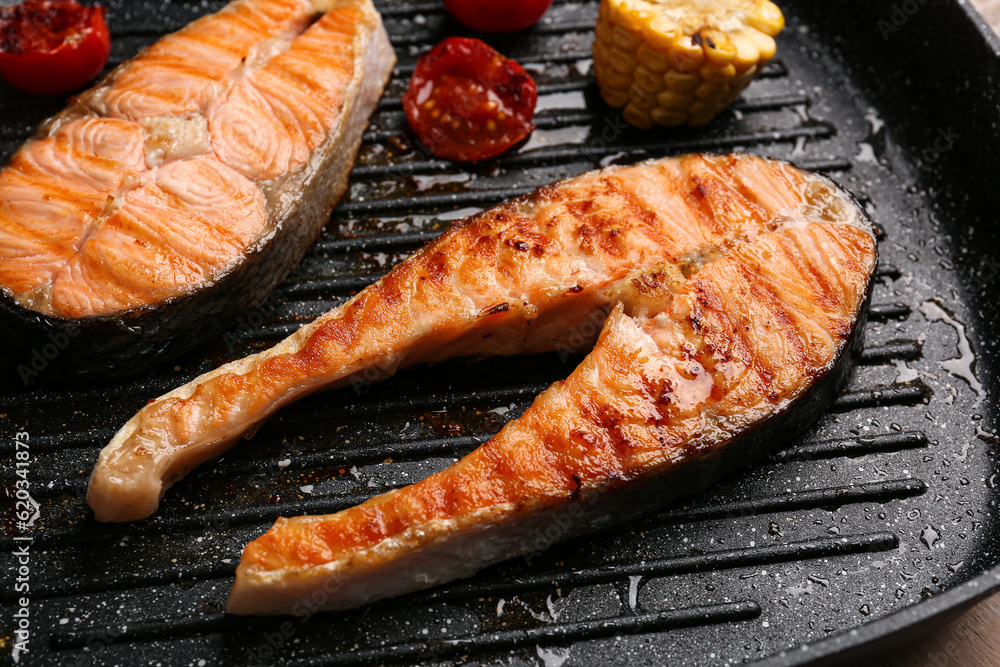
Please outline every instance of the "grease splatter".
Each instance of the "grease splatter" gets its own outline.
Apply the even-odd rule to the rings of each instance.
[[[634,611],[637,605],[637,601],[638,585],[643,576],[639,575],[637,576],[629,576],[630,585],[629,583],[628,601],[630,609]]]
[[[942,321],[955,329],[958,336],[958,341],[957,345],[959,356],[952,359],[937,362],[940,367],[949,373],[966,381],[972,388],[978,396],[982,396],[984,392],[983,386],[976,377],[972,369],[975,357],[966,334],[966,329],[964,325],[956,320],[934,301],[926,301],[920,307],[921,311],[930,322]]]
[[[537,654],[542,660],[544,667],[560,667],[568,660],[570,653],[570,649],[550,649],[539,646],[536,648]]]

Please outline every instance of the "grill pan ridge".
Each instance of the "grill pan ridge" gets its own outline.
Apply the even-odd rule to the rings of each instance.
[[[996,393],[1000,352],[987,334],[1000,324],[1000,253],[997,124],[1000,119],[1000,45],[965,1],[928,0],[902,21],[889,1],[788,1],[778,57],[732,109],[703,130],[635,132],[599,101],[588,67],[596,2],[557,0],[541,24],[525,33],[486,40],[524,64],[539,83],[538,130],[525,146],[496,160],[465,168],[426,155],[414,144],[398,101],[417,57],[446,34],[465,33],[435,2],[378,1],[400,62],[368,130],[347,196],[299,268],[265,303],[219,339],[138,380],[91,386],[23,385],[17,374],[0,379],[0,477],[8,495],[2,513],[4,572],[14,573],[14,536],[31,535],[30,606],[32,626],[27,664],[401,664],[710,665],[759,661],[773,665],[831,662],[860,655],[1000,588],[1000,546],[993,517],[998,494]],[[174,486],[153,518],[134,525],[97,525],[85,505],[86,479],[101,447],[144,402],[223,361],[262,349],[353,294],[462,215],[596,166],[693,151],[740,150],[782,158],[827,173],[853,191],[881,226],[879,282],[875,285],[863,359],[850,385],[808,435],[785,450],[646,520],[560,545],[540,535],[538,553],[487,569],[474,578],[351,611],[304,618],[229,618],[222,612],[241,548],[280,516],[336,511],[440,469],[493,434],[578,361],[553,355],[482,361],[458,360],[404,372],[389,381],[312,396],[278,414],[249,440]],[[113,67],[148,43],[223,3],[108,1]],[[0,158],[5,159],[64,99],[26,97],[0,86]],[[13,515],[15,433],[30,433],[30,487],[41,515],[29,532],[18,531]],[[0,630],[5,651],[12,645],[11,616],[5,613]],[[18,600],[7,575],[0,598],[8,609]]]

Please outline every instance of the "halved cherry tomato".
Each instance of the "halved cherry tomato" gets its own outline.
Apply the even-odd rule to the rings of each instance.
[[[110,54],[110,36],[104,17],[104,10],[101,6],[87,7],[74,0],[27,0],[19,4],[0,8],[0,75],[13,86],[31,94],[61,94],[80,88],[102,70]]]
[[[531,121],[537,100],[537,89],[534,81],[518,63],[504,57],[480,40],[453,37],[445,40],[419,60],[402,100],[405,111],[411,126],[424,145],[437,156],[458,161],[477,161],[498,155],[527,137],[535,129]]]
[[[475,30],[494,33],[510,32],[524,29],[536,23],[549,8],[553,0],[444,0],[445,7],[458,21]]]

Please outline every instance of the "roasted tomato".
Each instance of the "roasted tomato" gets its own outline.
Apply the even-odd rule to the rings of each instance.
[[[458,21],[475,30],[494,33],[510,32],[524,29],[536,23],[549,8],[553,0],[444,0],[445,7]]]
[[[61,94],[80,88],[102,70],[110,54],[110,36],[104,17],[104,9],[99,6],[87,7],[74,0],[27,0],[19,4],[0,8],[0,75],[13,86],[31,94]]]
[[[531,122],[537,100],[537,89],[534,81],[518,63],[504,57],[480,40],[452,37],[440,43],[419,61],[402,99],[405,112],[414,131],[426,147],[437,156],[458,161],[477,161],[498,155],[527,137],[535,127]]]

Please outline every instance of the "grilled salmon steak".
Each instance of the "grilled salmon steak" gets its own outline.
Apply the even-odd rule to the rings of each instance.
[[[474,218],[457,231],[495,248],[508,241],[526,243],[518,268],[545,261],[557,247],[577,273],[543,271],[544,280],[517,297],[522,305],[532,294],[566,294],[574,277],[599,301],[615,304],[592,351],[567,378],[544,391],[523,414],[462,460],[414,485],[385,493],[353,508],[332,515],[283,518],[244,550],[226,610],[235,614],[310,614],[320,610],[345,609],[467,576],[488,565],[646,514],[682,495],[703,489],[725,472],[802,432],[842,386],[859,353],[877,252],[871,228],[860,208],[828,181],[776,162],[742,156],[669,160],[591,174]],[[535,222],[492,242],[491,226],[500,214],[526,216]],[[631,271],[607,270],[623,254],[648,262]],[[595,275],[597,265],[618,278],[599,286],[582,277]],[[550,346],[573,330],[548,328]],[[542,317],[543,308],[523,307],[521,319]],[[503,257],[520,257],[500,249],[495,275],[503,275]],[[536,242],[544,251],[531,258]]]
[[[130,374],[223,330],[241,312],[256,306],[291,270],[322,228],[344,189],[364,129],[396,59],[371,0],[238,0],[162,39],[119,67],[41,127],[0,172],[0,329],[34,345],[40,332],[73,331],[67,357],[84,373]]]
[[[606,495],[573,531],[580,533],[706,484],[728,466],[730,449],[746,461],[759,446],[752,434],[777,423],[785,436],[810,423],[810,405],[822,406],[850,370],[861,337],[876,249],[870,223],[852,198],[826,179],[774,160],[738,154],[723,156],[695,155],[605,169],[560,182],[463,220],[350,300],[266,351],[222,366],[149,403],[125,424],[101,453],[89,482],[88,501],[100,521],[130,521],[151,515],[166,488],[198,464],[219,454],[283,405],[314,391],[387,376],[401,367],[465,355],[507,355],[555,350],[587,350],[595,342],[582,334],[607,320],[597,346],[571,377],[542,394],[528,412],[458,464],[417,484],[333,516],[283,520],[247,549],[230,608],[237,613],[293,612],[297,597],[314,586],[347,577],[324,608],[343,608],[471,573],[486,564],[524,551],[525,532],[568,503]],[[604,502],[683,467],[700,471],[658,487],[648,500],[607,513]],[[483,536],[490,545],[471,558],[466,550]],[[379,563],[406,565],[388,573]]]

